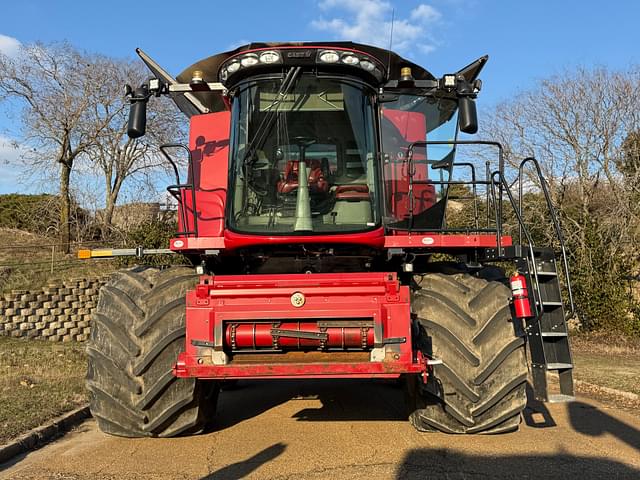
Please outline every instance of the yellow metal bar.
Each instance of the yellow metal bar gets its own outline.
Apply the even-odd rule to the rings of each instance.
[[[102,250],[79,250],[77,255],[79,259],[101,258],[102,257],[113,257],[113,249],[104,249]]]

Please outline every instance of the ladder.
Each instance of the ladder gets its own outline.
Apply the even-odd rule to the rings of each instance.
[[[561,295],[561,290],[554,251],[549,248],[533,247],[534,258],[522,259],[518,268],[525,276],[529,285],[538,292],[530,297],[536,304],[534,310],[538,313],[527,321],[525,327],[526,338],[529,350],[534,393],[537,400],[548,402],[566,402],[574,399],[573,376],[573,362],[570,348],[565,311]],[[560,394],[549,394],[548,381],[548,373],[557,372]]]
[[[571,317],[575,310],[565,245],[559,222],[543,175],[539,164],[535,158],[529,157],[521,161],[517,181],[519,185],[518,200],[517,204],[503,175],[498,171],[499,183],[514,209],[519,225],[518,245],[507,250],[514,250],[518,271],[526,277],[534,316],[525,320],[525,335],[529,350],[534,394],[537,400],[548,402],[564,402],[574,400],[573,373],[573,363],[568,336],[567,319]],[[539,180],[560,249],[561,268],[564,273],[569,306],[569,314],[565,314],[555,252],[552,248],[535,246],[523,217],[523,171],[527,165],[532,165]],[[548,381],[548,373],[557,372],[560,394],[549,394]]]

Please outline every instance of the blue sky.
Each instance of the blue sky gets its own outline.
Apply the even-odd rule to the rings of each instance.
[[[640,64],[640,2],[630,0],[609,2],[590,0],[581,1],[415,0],[361,0],[235,1],[143,2],[119,1],[22,0],[18,2],[3,2],[0,18],[0,50],[9,53],[20,43],[66,40],[86,50],[121,57],[133,57],[135,47],[141,47],[174,75],[199,59],[251,41],[321,40],[344,39],[388,46],[391,14],[394,9],[394,50],[425,67],[437,76],[456,70],[483,54],[490,54],[490,60],[482,75],[484,86],[479,103],[480,111],[490,109],[493,105],[535,85],[536,81],[577,65],[589,66],[602,65],[619,70]],[[16,190],[10,169],[2,166],[2,159],[15,158],[15,151],[7,147],[7,139],[17,134],[13,122],[7,121],[7,112],[0,106],[0,193]]]

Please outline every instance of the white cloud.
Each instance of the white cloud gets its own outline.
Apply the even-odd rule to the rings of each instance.
[[[391,19],[394,6],[386,0],[322,0],[319,4],[320,9],[332,18],[322,18],[312,21],[311,26],[315,29],[327,32],[342,40],[349,40],[388,48],[391,29]],[[428,53],[436,48],[430,36],[430,27],[441,19],[441,13],[430,5],[420,4],[411,11],[408,18],[400,18],[396,15],[393,22],[393,50],[403,52],[416,47],[423,53]]]
[[[8,56],[12,56],[16,54],[19,50],[22,43],[15,38],[1,34],[0,35],[0,53],[4,54]]]
[[[410,16],[412,20],[417,21],[429,22],[439,20],[441,16],[440,12],[433,7],[429,5],[425,4],[420,4],[411,12]]]

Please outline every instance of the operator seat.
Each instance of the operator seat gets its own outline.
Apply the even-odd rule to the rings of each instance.
[[[327,193],[329,189],[329,183],[322,168],[322,164],[320,160],[315,159],[308,161],[308,187],[310,193]],[[278,192],[282,194],[288,194],[296,191],[299,185],[299,160],[287,161],[282,179],[278,181],[277,188]]]

